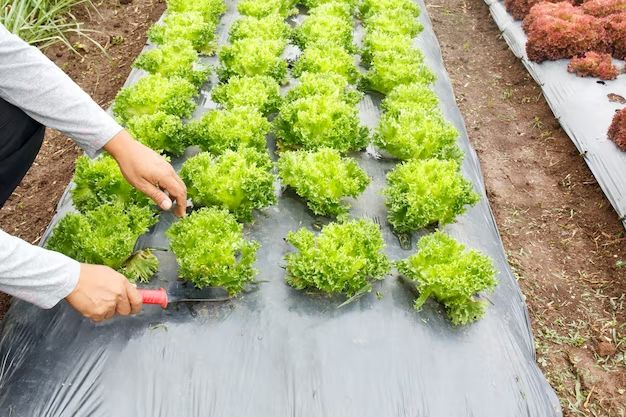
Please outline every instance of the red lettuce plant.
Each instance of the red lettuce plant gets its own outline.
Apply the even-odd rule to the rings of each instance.
[[[536,4],[546,1],[554,3],[558,2],[563,0],[505,0],[505,6],[507,11],[517,20],[523,20],[528,14],[531,8]]]
[[[581,8],[576,7],[567,2],[553,3],[544,2],[533,6],[525,19],[523,25],[528,37],[526,48],[528,58],[533,61],[538,62],[568,58],[583,54],[588,51],[609,52],[609,43],[603,20],[590,15],[586,15]]]
[[[568,72],[573,73],[581,77],[596,77],[605,80],[614,80],[618,75],[618,70],[613,64],[611,55],[607,53],[599,53],[591,51],[579,57],[573,57],[568,66]]]
[[[626,151],[626,107],[616,113],[614,117],[608,132],[609,139],[613,141],[620,149]]]
[[[604,19],[607,35],[611,45],[613,56],[618,59],[626,59],[626,13],[617,14],[611,15]]]
[[[589,0],[582,3],[581,7],[583,11],[587,14],[597,17],[606,17],[610,15],[626,12],[626,0]]]

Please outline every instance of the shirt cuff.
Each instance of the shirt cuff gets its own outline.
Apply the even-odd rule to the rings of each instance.
[[[88,142],[84,149],[88,156],[93,158],[99,154],[104,146],[112,139],[124,129],[122,126],[117,123],[114,119],[109,117],[109,120],[103,123],[102,127],[95,135],[95,139]]]
[[[65,278],[62,283],[51,292],[50,298],[39,305],[41,308],[48,309],[53,307],[72,293],[78,284],[80,273],[80,263],[70,258],[67,258],[67,264],[64,270]]]

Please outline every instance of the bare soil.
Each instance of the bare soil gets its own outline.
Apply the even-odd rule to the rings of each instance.
[[[542,96],[540,90],[508,48],[482,0],[428,0],[428,7],[472,142],[480,157],[488,193],[508,254],[528,303],[536,339],[538,362],[559,395],[566,416],[624,416],[626,412],[626,312],[624,305],[626,286],[626,240],[623,227],[576,149],[558,124]],[[133,60],[144,45],[146,28],[164,11],[164,3],[154,0],[137,0],[122,6],[115,0],[106,0],[98,4],[99,13],[78,11],[86,26],[103,32],[93,36],[105,46],[110,59],[83,39],[74,40],[84,46],[80,57],[61,47],[50,48],[46,53],[103,106],[110,103],[128,75]],[[33,243],[38,242],[73,171],[73,163],[80,151],[62,134],[49,131],[42,152],[23,183],[0,212],[0,228]]]
[[[428,8],[456,94],[457,101],[464,115],[470,138],[479,155],[489,197],[508,255],[528,304],[536,340],[538,362],[560,397],[565,416],[624,416],[626,412],[626,312],[624,308],[626,285],[626,240],[623,227],[574,145],[560,127],[542,96],[541,91],[520,62],[509,50],[483,1],[451,0],[427,0]]]
[[[132,63],[146,43],[146,30],[165,10],[165,2],[158,0],[104,0],[96,3],[97,10],[80,7],[75,12],[78,19],[85,24],[83,28],[94,32],[84,32],[106,50],[106,55],[86,38],[77,36],[71,39],[73,46],[79,51],[80,56],[61,44],[48,48],[45,53],[102,106],[106,107],[110,104],[128,76]],[[58,132],[48,130],[42,149],[33,166],[22,183],[0,211],[0,229],[34,244],[38,243],[53,215],[58,202],[73,173],[75,159],[81,152],[72,141]],[[9,297],[0,292],[0,320],[8,307]]]

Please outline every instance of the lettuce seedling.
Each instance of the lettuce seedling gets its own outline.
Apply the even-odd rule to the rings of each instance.
[[[432,89],[427,85],[417,83],[403,84],[396,87],[390,91],[381,104],[383,111],[397,116],[402,110],[409,109],[421,110],[429,112],[436,111],[438,108],[439,99]]]
[[[186,79],[198,88],[206,82],[211,72],[210,68],[195,68],[198,55],[190,42],[186,40],[176,40],[154,49],[148,50],[139,55],[134,63],[134,67],[142,69],[152,74],[158,74],[168,78],[171,77],[178,77]]]
[[[226,12],[227,8],[224,0],[167,0],[167,8],[169,13],[174,12],[178,13],[187,12],[196,12],[201,13],[205,21],[217,24],[222,14]]]
[[[222,65],[218,72],[219,72],[220,79],[224,81],[235,75],[244,76],[270,76],[280,83],[284,83],[287,72],[287,65],[284,59],[280,57],[286,45],[286,41],[282,39],[271,40],[269,39],[246,38],[235,41],[230,45],[225,46],[220,50],[219,55]]]
[[[118,94],[113,105],[113,112],[118,121],[125,125],[131,117],[157,113],[161,111],[165,113],[180,117],[189,117],[192,113],[196,106],[194,99],[197,94],[197,90],[195,86],[185,79],[174,77],[169,79],[155,73],[142,78],[133,85],[122,89]]]
[[[188,188],[188,194],[195,206],[215,206],[227,209],[234,214],[238,221],[245,222],[252,222],[252,214],[254,209],[263,209],[275,203],[274,185],[274,177],[271,172],[273,164],[267,153],[248,148],[244,148],[236,152],[230,150],[217,157],[205,152],[192,157],[183,164],[180,174]]]
[[[157,220],[150,208],[130,205],[125,207],[120,204],[115,205],[102,205],[84,214],[72,213],[67,215],[56,225],[47,243],[47,248],[64,254],[80,262],[103,265],[108,266],[126,275],[130,281],[147,282],[158,268],[158,260],[148,249],[133,255],[134,246],[139,236],[145,233]]]
[[[215,33],[216,26],[215,22],[205,20],[202,14],[197,12],[184,12],[182,13],[168,13],[165,17],[162,22],[157,22],[149,29],[148,34],[149,40],[158,45],[163,45],[178,40],[186,40],[192,43],[193,47],[199,52],[203,54],[210,55],[214,53],[216,48]]]
[[[317,215],[338,216],[347,213],[350,206],[342,200],[346,197],[356,197],[362,193],[369,183],[370,179],[364,170],[360,168],[357,162],[350,158],[342,157],[338,151],[328,148],[322,148],[317,151],[288,151],[282,153],[278,162],[279,173],[283,185],[293,188],[297,194],[306,200],[309,208]]]
[[[301,98],[316,96],[334,96],[348,104],[355,106],[361,101],[363,94],[350,85],[344,76],[333,73],[314,73],[304,72],[298,81],[299,83],[286,94],[285,102],[292,102]]]
[[[373,55],[368,73],[366,75],[366,86],[370,89],[381,93],[386,94],[398,85],[418,82],[424,84],[430,84],[434,82],[436,78],[434,74],[423,61],[423,55],[418,49],[413,49],[409,52],[402,54],[392,51],[378,52]]]
[[[401,160],[434,158],[461,161],[464,155],[456,143],[458,132],[454,126],[447,122],[438,110],[425,111],[421,109],[409,109],[385,113],[381,119],[374,136],[374,142],[383,148],[391,155]]]
[[[291,28],[280,15],[269,15],[264,17],[258,18],[250,16],[243,16],[233,23],[229,33],[230,41],[233,42],[240,39],[253,38],[270,40],[281,39],[287,40],[291,35]]]
[[[487,305],[485,301],[476,298],[479,293],[485,291],[492,292],[498,283],[495,278],[496,271],[490,258],[475,250],[466,251],[465,246],[443,233],[438,231],[420,239],[416,253],[407,259],[396,264],[399,271],[404,277],[415,283],[419,295],[414,304],[416,310],[420,310],[428,298],[432,298],[444,305],[448,316],[454,325],[464,325],[476,321],[484,316]]]
[[[277,15],[285,18],[291,15],[297,14],[298,10],[295,6],[297,2],[296,0],[242,0],[237,5],[237,9],[241,15],[255,17],[259,18],[271,15]]]
[[[217,155],[229,150],[235,150],[246,147],[262,150],[266,150],[266,136],[272,127],[269,121],[260,113],[253,108],[245,107],[238,107],[228,110],[211,110],[200,119],[193,121],[187,125],[188,135],[188,143],[192,145],[199,145],[201,149]]]
[[[364,148],[368,141],[368,130],[360,124],[358,109],[352,104],[347,103],[337,96],[333,95],[310,95],[283,104],[274,122],[274,129],[280,141],[280,145],[287,149],[300,147],[312,150],[324,147],[330,147],[343,153],[353,150],[359,150]]]
[[[415,18],[419,17],[420,13],[420,10],[417,4],[412,0],[365,0],[361,3],[360,8],[361,16],[364,21],[376,14],[383,13],[390,10],[398,10],[403,12],[407,16],[411,16]]]
[[[418,35],[423,29],[423,25],[413,16],[400,9],[389,9],[372,15],[364,21],[364,23],[368,30],[373,30],[382,31],[393,34],[410,36],[412,38]]]
[[[234,76],[229,79],[227,83],[220,84],[211,90],[211,94],[212,100],[221,105],[227,109],[232,109],[238,107],[250,107],[255,109],[264,115],[276,112],[281,103],[280,86],[274,79],[268,76]]]
[[[303,50],[312,45],[334,45],[342,47],[352,53],[355,49],[353,43],[353,23],[349,6],[345,4],[334,2],[330,2],[322,5],[312,10],[307,18],[293,31],[293,42]]]
[[[127,126],[129,131],[133,137],[145,145],[158,152],[174,156],[178,156],[182,155],[186,147],[187,134],[186,129],[179,117],[167,114],[163,112],[134,117],[127,121]]]
[[[83,214],[104,205],[120,205],[124,207],[132,205],[147,207],[151,205],[150,200],[144,195],[129,184],[123,176],[116,161],[108,154],[93,160],[86,156],[82,156],[77,159],[73,181],[75,185],[71,191],[74,207]]]
[[[349,82],[353,84],[357,83],[360,77],[360,73],[357,68],[355,62],[354,57],[341,47],[333,45],[315,45],[306,49],[296,62],[291,73],[296,77],[300,77],[304,72],[315,73],[334,73],[343,76]]]
[[[384,279],[390,270],[390,262],[382,251],[385,246],[379,226],[370,220],[360,219],[342,223],[332,223],[324,227],[317,237],[310,231],[304,228],[288,234],[286,239],[297,251],[286,255],[287,283],[297,289],[313,289],[330,294],[344,294],[350,297],[371,291],[373,281]]]
[[[387,175],[388,186],[383,192],[386,198],[386,204],[388,211],[388,221],[396,231],[402,233],[414,231],[433,224],[445,225],[454,221],[457,216],[464,213],[467,205],[475,205],[479,200],[479,196],[473,190],[472,184],[461,175],[457,161],[445,161],[434,159],[427,160],[410,160],[399,165]]]
[[[231,296],[239,294],[248,283],[254,282],[257,271],[252,267],[256,260],[256,252],[260,246],[257,242],[244,240],[243,228],[228,211],[215,208],[203,208],[173,224],[166,234],[170,241],[170,246],[177,258],[180,276],[185,280],[190,282],[198,288],[213,287],[221,287],[227,290]]]

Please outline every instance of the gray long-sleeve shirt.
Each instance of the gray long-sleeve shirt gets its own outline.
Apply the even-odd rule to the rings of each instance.
[[[25,111],[30,116],[44,125],[58,130],[75,140],[88,154],[92,156],[123,128],[113,119],[61,70],[36,48],[29,45],[9,32],[0,23],[0,97]],[[0,230],[0,290],[44,308],[50,308],[72,292],[78,280],[79,264],[66,256],[31,245]]]

